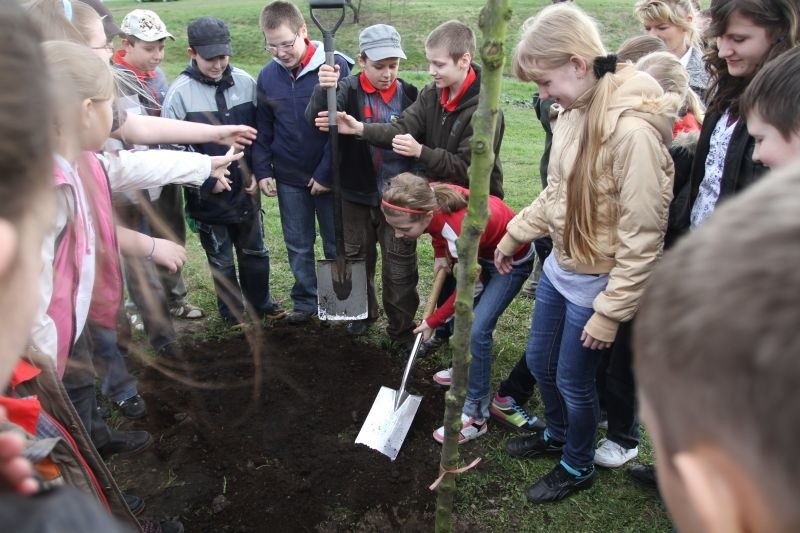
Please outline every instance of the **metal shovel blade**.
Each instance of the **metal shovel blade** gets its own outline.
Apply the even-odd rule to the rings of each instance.
[[[399,406],[395,411],[395,403],[399,391],[383,386],[380,390],[360,431],[355,441],[356,444],[363,444],[385,455],[394,461],[397,456],[412,423],[421,401],[422,396],[405,394],[405,398],[400,402]]]
[[[346,321],[368,319],[367,281],[365,260],[347,259],[343,272],[339,266],[340,262],[335,259],[318,261],[317,272],[318,315],[320,320]]]

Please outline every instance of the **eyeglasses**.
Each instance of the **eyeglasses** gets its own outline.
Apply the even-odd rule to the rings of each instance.
[[[114,48],[112,43],[108,43],[104,45],[96,47],[91,47],[91,49],[96,50],[106,50],[110,52],[114,52]]]
[[[269,51],[270,53],[274,54],[280,51],[288,51],[292,49],[295,45],[297,39],[300,33],[296,33],[294,38],[291,42],[287,42],[281,43],[277,45],[271,45],[266,42],[266,36],[264,47],[265,51]]]

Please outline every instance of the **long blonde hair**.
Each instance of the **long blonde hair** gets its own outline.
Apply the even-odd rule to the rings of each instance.
[[[564,236],[564,252],[582,263],[593,264],[598,257],[605,257],[596,237],[596,210],[597,186],[594,179],[600,168],[600,153],[604,131],[605,117],[611,94],[615,88],[614,75],[601,75],[594,86],[589,90],[585,126],[580,133],[575,163],[567,180],[567,203]],[[523,81],[536,81],[541,79],[546,71],[567,64],[576,56],[582,58],[588,66],[587,75],[592,75],[597,60],[608,59],[596,24],[585,12],[570,4],[557,4],[545,8],[537,15],[525,22],[521,39],[514,52],[512,67],[514,74]]]
[[[642,57],[636,64],[636,69],[645,72],[654,78],[666,93],[674,93],[680,96],[682,103],[681,116],[687,111],[692,113],[699,123],[703,121],[705,110],[696,93],[690,89],[688,82],[688,74],[678,58],[669,52],[655,52]]]

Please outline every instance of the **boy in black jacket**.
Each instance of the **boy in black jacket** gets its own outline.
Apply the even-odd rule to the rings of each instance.
[[[211,178],[199,189],[185,189],[186,204],[190,215],[196,222],[201,242],[212,270],[220,315],[228,325],[242,324],[244,311],[248,309],[259,318],[282,319],[286,313],[271,297],[269,289],[269,252],[264,242],[259,190],[251,172],[251,150],[246,149],[245,158],[230,165],[230,191],[221,191],[221,185]],[[203,123],[255,125],[256,101],[256,82],[249,74],[228,64],[232,52],[230,35],[225,23],[215,17],[201,17],[191,22],[187,29],[191,63],[171,86],[164,102],[163,117]],[[200,145],[190,145],[187,149],[210,155],[221,155],[227,148],[216,144],[207,143]],[[238,280],[233,253],[235,247],[238,266]]]
[[[363,335],[378,316],[378,305],[375,290],[376,245],[380,243],[382,259],[383,305],[388,319],[387,332],[392,340],[409,349],[413,346],[414,316],[419,303],[416,287],[418,282],[416,241],[396,238],[380,208],[380,200],[390,178],[410,169],[414,161],[391,150],[371,146],[350,136],[343,136],[340,141],[340,174],[342,182],[344,238],[348,256],[366,259],[368,286],[368,319],[348,323],[347,330],[351,335]],[[363,68],[360,73],[346,77],[338,83],[337,108],[367,123],[387,123],[396,121],[403,111],[416,100],[418,92],[414,86],[397,77],[401,57],[405,59],[399,33],[391,25],[379,24],[364,29],[360,34],[358,63]],[[320,83],[315,89],[306,111],[306,118],[311,124],[320,111],[327,109],[326,89],[337,85],[338,73],[333,67],[322,65],[319,72]]]

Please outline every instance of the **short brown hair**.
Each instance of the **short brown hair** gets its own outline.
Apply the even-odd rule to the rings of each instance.
[[[766,177],[745,192],[724,204],[705,225],[676,245],[655,269],[642,299],[634,332],[635,373],[644,398],[657,422],[663,448],[655,450],[669,464],[670,457],[701,444],[710,444],[724,450],[748,472],[756,487],[774,506],[775,515],[787,531],[800,531],[800,463],[797,459],[797,437],[800,433],[800,363],[800,304],[800,168],[792,167]]]
[[[777,129],[786,141],[795,132],[800,131],[800,65],[800,46],[785,52],[766,64],[753,79],[740,100],[740,110],[745,121],[749,113],[756,113],[763,121]]]
[[[438,25],[427,37],[425,43],[425,50],[437,48],[445,49],[456,63],[465,53],[469,53],[472,58],[474,58],[476,44],[475,35],[471,28],[456,20],[451,20]]]
[[[643,57],[654,52],[659,52],[663,51],[668,52],[668,49],[663,41],[656,37],[648,35],[638,35],[627,39],[622,43],[616,53],[617,57],[620,62],[630,62],[635,63]]]
[[[299,9],[293,3],[281,0],[277,0],[266,5],[261,12],[259,21],[261,30],[264,31],[277,29],[285,23],[293,32],[298,32],[305,23],[305,20]]]

